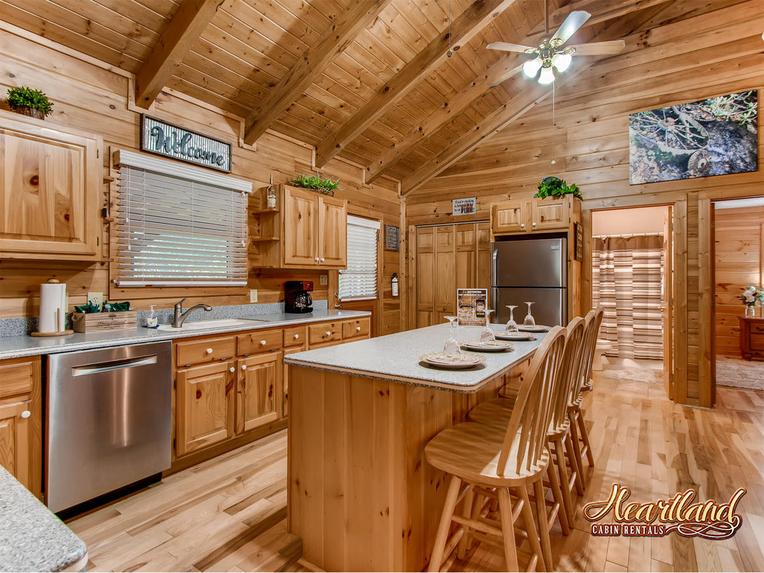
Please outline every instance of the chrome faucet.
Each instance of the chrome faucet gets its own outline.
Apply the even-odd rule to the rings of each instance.
[[[187,299],[183,298],[174,305],[174,313],[172,325],[175,328],[181,328],[183,324],[191,312],[197,309],[202,308],[208,312],[212,310],[211,306],[201,303],[193,306],[183,311],[182,303]]]
[[[342,303],[338,295],[339,294],[335,292],[334,296],[335,300],[334,308],[337,310],[341,310],[342,308]]]

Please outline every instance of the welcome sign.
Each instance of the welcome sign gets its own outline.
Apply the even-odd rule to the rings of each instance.
[[[141,146],[142,150],[179,160],[227,172],[231,172],[231,144],[202,135],[144,115],[142,119]]]

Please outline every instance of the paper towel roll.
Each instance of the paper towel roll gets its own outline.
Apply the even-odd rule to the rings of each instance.
[[[67,305],[66,284],[62,284],[54,278],[45,283],[40,285],[40,311],[38,325],[38,332],[45,333],[61,332],[65,330],[65,324]]]

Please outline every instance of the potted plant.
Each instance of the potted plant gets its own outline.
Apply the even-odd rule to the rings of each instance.
[[[749,285],[738,297],[745,306],[745,317],[755,317],[755,309],[756,301],[761,298],[763,292],[753,285]]]
[[[581,192],[576,184],[569,184],[565,181],[555,176],[547,176],[538,184],[538,191],[533,198],[545,198],[549,197],[558,198],[571,194],[575,197],[582,198]]]
[[[300,175],[287,182],[289,184],[296,187],[311,189],[317,191],[320,193],[332,196],[334,195],[334,190],[339,186],[339,180],[335,181],[327,178],[327,179],[316,176]]]
[[[45,93],[40,90],[24,86],[9,88],[7,94],[7,100],[9,107],[12,111],[39,119],[43,119],[52,113],[53,105]]]

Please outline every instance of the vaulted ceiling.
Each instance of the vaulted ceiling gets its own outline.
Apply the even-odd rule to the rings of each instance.
[[[544,35],[544,1],[538,0],[187,0],[0,0],[1,19],[136,74],[136,103],[148,107],[163,87],[172,88],[246,119],[245,141],[252,143],[269,128],[316,146],[316,161],[319,168],[337,154],[368,167],[368,180],[384,174],[401,180],[404,192],[416,189],[545,98],[550,92],[518,73],[519,57],[485,49],[490,41],[534,43]],[[576,42],[615,39],[742,2],[736,0],[561,0],[548,0],[549,26],[553,30],[572,9],[586,9],[594,16],[576,36]],[[565,81],[572,83],[593,59],[582,57],[572,66]]]

